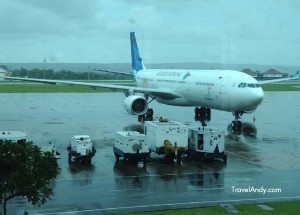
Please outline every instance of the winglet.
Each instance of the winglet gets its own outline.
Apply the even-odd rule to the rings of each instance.
[[[144,64],[143,66],[142,58],[140,56],[134,32],[130,32],[131,51],[132,67],[132,74],[135,81],[136,79],[136,75],[140,70],[145,69]]]

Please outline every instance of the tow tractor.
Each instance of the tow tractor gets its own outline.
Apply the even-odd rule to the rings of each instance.
[[[80,162],[81,163],[91,164],[92,157],[95,155],[96,151],[90,138],[88,135],[75,135],[71,138],[70,143],[70,144],[67,148],[67,149],[69,153],[69,160],[73,159],[72,158],[72,156],[75,157],[75,160]]]

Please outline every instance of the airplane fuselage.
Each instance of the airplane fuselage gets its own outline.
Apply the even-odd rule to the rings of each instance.
[[[252,77],[242,72],[230,70],[177,70],[145,69],[138,72],[136,78],[137,86],[146,88],[165,89],[171,89],[182,97],[179,98],[169,99],[161,97],[156,98],[157,102],[170,105],[181,106],[198,106],[232,112],[239,111],[249,111],[254,109],[262,102],[264,94],[262,89],[256,80]]]

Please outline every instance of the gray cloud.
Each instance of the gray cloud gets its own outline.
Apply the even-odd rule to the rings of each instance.
[[[271,0],[247,0],[243,1],[233,0],[190,0],[184,1],[178,0],[146,1],[116,0],[107,1],[101,0],[63,0],[44,1],[36,0],[0,0],[0,46],[3,51],[0,54],[0,62],[41,62],[45,56],[55,62],[130,62],[129,47],[129,31],[136,31],[139,46],[146,62],[180,62],[197,61],[237,63],[265,63],[298,64],[296,57],[300,55],[300,30],[298,26],[300,3],[296,0],[279,0],[275,2]]]

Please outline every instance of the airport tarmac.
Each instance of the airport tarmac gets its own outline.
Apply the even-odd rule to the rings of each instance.
[[[242,120],[245,125],[243,134],[232,134],[231,129],[226,129],[233,119],[232,113],[212,110],[212,120],[208,126],[226,131],[225,147],[228,158],[227,165],[219,161],[211,162],[191,161],[183,160],[182,165],[149,163],[146,167],[120,163],[116,164],[112,148],[115,132],[138,124],[136,116],[129,115],[122,107],[123,93],[57,93],[49,94],[45,93],[1,94],[0,130],[22,130],[27,133],[28,139],[41,146],[47,145],[50,141],[55,144],[62,157],[58,162],[62,172],[52,184],[55,194],[46,204],[39,207],[33,207],[23,198],[16,198],[9,201],[8,208],[9,214],[23,214],[24,210],[37,214],[102,214],[120,212],[193,207],[230,203],[246,203],[276,201],[300,200],[300,188],[298,184],[300,176],[300,149],[299,122],[300,118],[298,92],[265,92],[265,99],[255,112],[251,114],[244,114]],[[76,134],[88,134],[94,141],[97,151],[91,166],[82,166],[68,160],[66,148],[71,137]],[[166,106],[152,101],[151,106],[157,119],[162,116],[168,119],[192,125],[201,125],[193,120],[194,114],[194,108]],[[242,192],[249,187],[251,192]]]

